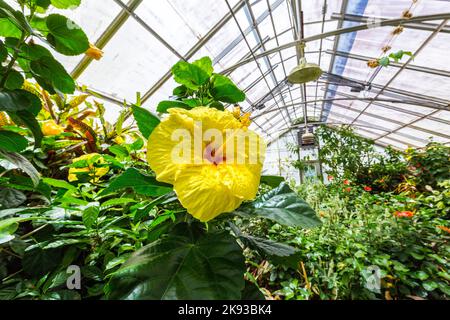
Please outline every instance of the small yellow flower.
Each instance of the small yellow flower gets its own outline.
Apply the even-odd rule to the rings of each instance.
[[[45,137],[46,136],[58,135],[64,132],[64,129],[53,121],[54,120],[48,120],[50,121],[46,121],[42,126],[42,131]]]
[[[92,183],[98,182],[101,177],[105,175],[109,172],[109,167],[106,166],[98,167],[98,165],[106,164],[104,158],[97,153],[92,153],[73,159],[71,163],[75,163],[81,161],[87,161],[88,166],[83,168],[70,168],[69,171],[68,181],[73,182],[78,180],[77,174],[87,173],[90,177],[94,177],[89,181]],[[93,162],[92,160],[93,156],[97,158]]]
[[[244,113],[242,116],[242,111],[240,107],[241,106],[236,105],[233,109],[232,113],[235,118],[236,119],[240,121],[243,127],[249,127],[251,124],[251,119],[250,121],[251,114],[249,113]]]
[[[89,49],[84,53],[89,57],[96,60],[100,60],[103,56],[104,52],[100,49],[95,46],[96,45],[90,44],[88,45],[90,46]]]
[[[244,130],[241,122],[235,118],[232,112],[203,107],[198,107],[190,110],[175,108],[169,109],[169,116],[158,125],[149,137],[147,158],[150,166],[155,172],[158,181],[172,184],[180,202],[191,215],[204,222],[208,221],[223,213],[232,212],[241,205],[243,201],[254,199],[258,190],[266,145],[256,133],[249,130]],[[180,144],[180,140],[173,137],[181,130],[186,134],[189,141],[188,162],[181,163],[174,160],[174,151]],[[255,143],[248,143],[243,146],[239,147],[239,143],[231,149],[229,141],[244,138]],[[211,140],[207,140],[208,132],[218,132],[218,138]],[[197,161],[198,157],[197,148],[203,155],[201,161]],[[198,130],[203,138],[195,140]],[[243,162],[237,161],[244,158]],[[222,143],[217,143],[217,139]]]
[[[251,118],[250,120],[251,114],[249,113],[245,113],[240,119],[241,124],[245,127],[249,127],[251,124]]]
[[[237,119],[240,119],[241,115],[241,109],[239,105],[235,105],[233,108],[233,112],[232,112],[234,117]]]
[[[371,68],[377,68],[379,65],[379,61],[377,60],[369,60],[367,63],[367,65]]]

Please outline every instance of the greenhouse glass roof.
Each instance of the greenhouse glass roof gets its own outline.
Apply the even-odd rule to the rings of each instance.
[[[89,38],[106,53],[100,62],[86,58],[58,56],[79,84],[100,95],[108,105],[109,116],[114,118],[124,101],[133,102],[136,98],[136,92],[141,92],[145,108],[155,110],[158,102],[172,95],[172,90],[176,85],[170,74],[170,67],[181,59],[191,61],[204,56],[212,57],[216,71],[228,74],[248,96],[241,106],[253,115],[252,127],[270,142],[304,124],[305,115],[310,124],[352,125],[360,135],[374,139],[379,146],[390,145],[399,149],[425,146],[430,139],[446,143],[450,142],[450,54],[450,2],[433,0],[222,0],[165,0],[157,1],[83,0],[80,9],[64,13],[84,28]],[[287,82],[286,77],[303,56],[310,62],[319,64],[324,72],[319,81],[302,85],[292,85]],[[408,56],[386,68],[369,68],[366,61],[382,57],[387,46],[391,52],[410,51],[414,56]],[[405,12],[413,15],[408,19],[401,19]]]

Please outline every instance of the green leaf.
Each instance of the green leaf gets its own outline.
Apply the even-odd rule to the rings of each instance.
[[[212,101],[208,106],[208,107],[217,109],[218,110],[223,111],[225,110],[225,106],[220,102],[216,101]]]
[[[172,108],[176,108],[191,109],[191,107],[187,104],[183,102],[179,101],[162,101],[158,104],[157,108],[157,112],[162,113],[167,113],[168,109]]]
[[[0,188],[0,209],[7,209],[16,208],[23,204],[27,199],[27,197],[22,192],[15,189],[9,188]]]
[[[46,22],[49,33],[47,36],[47,40],[54,47],[56,51],[65,55],[79,55],[85,53],[89,47],[89,40],[84,32],[76,23],[64,16],[57,14],[52,14],[47,17]]]
[[[134,117],[138,125],[140,131],[145,138],[148,139],[153,131],[160,122],[159,118],[154,115],[149,111],[141,107],[135,106],[132,107]]]
[[[13,132],[7,131],[0,131],[0,149],[11,152],[20,152],[24,150],[28,146],[28,142],[26,138],[25,138],[21,135]]]
[[[101,204],[101,209],[104,210],[108,208],[120,205],[120,206],[123,205],[131,203],[136,203],[137,201],[133,199],[129,198],[117,198],[115,199],[111,199]]]
[[[17,113],[13,114],[9,113],[15,123],[20,123],[28,127],[31,131],[35,139],[35,148],[41,147],[40,146],[43,138],[43,134],[40,126],[36,119],[35,115],[31,112],[25,111],[18,111]]]
[[[124,147],[119,145],[114,145],[110,147],[109,146],[108,150],[115,155],[120,158],[125,158],[129,156],[128,150]]]
[[[32,61],[30,64],[30,68],[32,73],[36,80],[42,87],[48,91],[53,94],[57,91],[62,92],[60,93],[70,94],[74,93],[76,87],[75,82],[62,65],[52,57],[48,56],[43,56],[37,60]]]
[[[0,62],[4,62],[8,56],[8,50],[7,50],[5,45],[3,41],[1,39],[0,42]]]
[[[38,12],[45,12],[45,11],[49,6],[51,3],[51,1],[49,0],[29,0],[29,3],[30,1],[32,5],[35,5],[41,8],[42,9]],[[25,1],[27,5],[28,5],[28,1]]]
[[[25,272],[30,275],[41,277],[47,273],[54,270],[55,267],[59,266],[62,259],[62,250],[58,249],[54,250],[42,250],[39,248],[35,248],[31,250],[27,249],[25,252],[22,262],[22,266]]]
[[[173,90],[173,95],[181,98],[185,98],[185,97],[189,96],[189,91],[190,91],[186,86],[182,85],[177,87]]]
[[[140,194],[148,196],[157,197],[164,195],[172,191],[172,186],[164,183],[158,182],[154,177],[145,175],[141,173],[137,170],[133,168],[130,168],[121,175],[111,182],[109,186],[100,193],[100,197],[114,192],[120,190],[127,188],[132,188],[136,192]]]
[[[212,87],[209,91],[214,98],[216,100],[228,103],[236,103],[241,102],[245,100],[245,93],[238,88],[228,77],[222,75],[214,74],[212,82]]]
[[[92,228],[96,223],[98,218],[99,212],[99,208],[96,206],[92,206],[90,207],[89,207],[83,211],[82,216],[83,223],[86,227],[88,229]]]
[[[235,225],[230,223],[230,226],[234,234],[247,246],[256,251],[264,257],[269,259],[279,264],[281,264],[295,268],[297,268],[297,264],[299,259],[298,256],[299,251],[293,247],[285,244],[276,242],[268,239],[260,238],[248,235],[241,232]]]
[[[21,29],[19,28],[7,18],[0,18],[0,36],[3,37],[10,37],[19,39],[21,37],[22,33]]]
[[[262,176],[261,177],[261,183],[267,184],[269,186],[275,188],[285,181],[285,180],[283,177],[279,176],[272,176],[264,175]]]
[[[190,89],[195,90],[199,89],[202,85],[206,84],[210,77],[207,71],[203,70],[204,63],[198,63],[202,66],[195,65],[184,61],[180,61],[172,67],[172,72],[174,79],[177,83],[181,84]]]
[[[0,111],[15,112],[23,110],[32,112],[33,114],[37,115],[41,109],[42,106],[39,97],[38,97],[31,93],[21,89],[15,90],[10,90],[0,89]]]
[[[62,189],[66,189],[70,191],[75,192],[77,191],[77,188],[69,183],[69,182],[63,180],[59,180],[50,178],[43,178],[43,182],[49,185],[50,186]]]
[[[52,0],[50,1],[53,6],[60,9],[73,9],[77,7],[81,4],[81,0]]]
[[[14,165],[14,166],[28,174],[32,180],[35,186],[39,185],[40,179],[40,174],[28,160],[20,154],[12,152],[7,152],[0,150],[0,158],[4,158],[5,159]]]
[[[315,212],[304,200],[300,199],[296,193],[294,193],[286,183],[282,183],[278,188],[274,189],[263,195],[252,203],[243,205],[235,212],[238,214],[249,217],[254,216],[258,216],[272,220],[282,225],[295,227],[312,228],[321,225],[321,221],[318,218]]]
[[[199,68],[208,75],[208,78],[212,76],[214,70],[213,67],[211,58],[207,56],[204,57],[199,59],[193,62],[192,65],[196,66]]]
[[[5,232],[6,230],[10,230],[11,226],[15,225],[16,224],[28,221],[37,219],[36,217],[34,218],[28,217],[30,218],[22,217],[17,217],[15,218],[11,218],[0,220],[0,232]]]
[[[378,60],[380,66],[386,67],[389,66],[390,62],[390,59],[388,57],[384,57]]]
[[[216,231],[207,233],[203,230],[196,230],[191,226],[185,223],[180,223],[167,236],[146,246],[137,252],[117,271],[113,273],[107,291],[109,299],[129,299],[133,300],[156,299],[172,300],[177,299],[200,299],[204,300],[227,299],[240,299],[244,284],[245,265],[242,250],[231,235],[225,231]]]
[[[253,284],[255,283],[249,281],[245,281],[245,287],[241,295],[241,300],[250,301],[266,300],[263,294],[256,284]]]
[[[2,0],[0,2],[0,18],[5,18],[9,20],[15,27],[29,34],[31,34],[33,31],[27,20],[21,11],[15,10],[4,1]],[[10,26],[6,26],[7,29]]]
[[[21,89],[23,85],[24,81],[24,79],[20,72],[19,72],[15,70],[11,70],[7,76],[7,78],[4,87],[7,89],[12,90]],[[0,79],[3,79],[3,77],[0,77]]]

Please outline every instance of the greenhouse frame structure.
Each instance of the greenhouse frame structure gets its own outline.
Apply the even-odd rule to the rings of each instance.
[[[207,54],[212,57],[216,71],[230,76],[248,95],[242,109],[252,113],[252,128],[263,136],[270,145],[282,136],[295,136],[294,131],[301,126],[325,124],[333,126],[352,125],[358,134],[374,140],[381,147],[391,146],[401,151],[409,146],[419,148],[423,147],[432,139],[446,144],[450,142],[450,114],[449,109],[450,71],[447,54],[450,47],[450,2],[401,0],[395,1],[367,0],[319,0],[311,1],[289,0],[258,0],[188,1],[168,0],[156,6],[149,1],[132,0],[127,3],[120,0],[109,0],[111,4],[107,6],[102,2],[86,0],[77,11],[78,17],[90,17],[89,12],[97,17],[98,22],[77,21],[77,16],[72,17],[74,21],[86,27],[88,35],[105,53],[105,58],[98,62],[86,56],[81,59],[62,57],[63,62],[84,89],[102,98],[113,107],[133,100],[135,92],[141,91],[143,106],[155,111],[158,101],[168,98],[176,85],[171,77],[170,67],[178,60],[192,61]],[[318,82],[301,85],[288,84],[287,75],[302,57],[321,66],[324,73]],[[389,67],[368,68],[367,61],[380,58],[385,47],[412,52],[413,56],[398,62],[392,62]],[[132,68],[115,75],[115,64]],[[412,13],[412,17],[402,18],[404,12]],[[105,84],[113,88],[109,91],[100,84]],[[108,57],[108,52],[119,52],[114,56]],[[402,32],[394,33],[400,27]]]

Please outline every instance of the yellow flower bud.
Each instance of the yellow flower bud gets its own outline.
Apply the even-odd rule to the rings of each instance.
[[[103,56],[103,51],[95,46],[96,45],[90,44],[90,48],[87,50],[85,54],[89,57],[96,60],[100,60]]]

